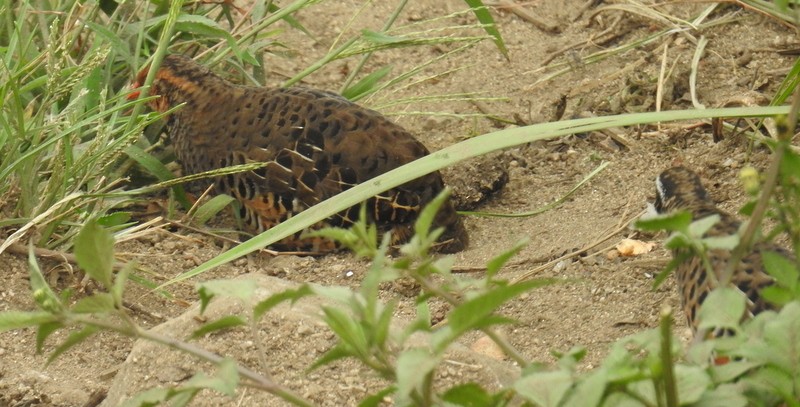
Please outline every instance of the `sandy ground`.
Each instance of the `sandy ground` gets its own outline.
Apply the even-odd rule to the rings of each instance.
[[[552,362],[551,350],[565,351],[578,344],[588,347],[584,369],[597,365],[615,339],[656,326],[660,308],[680,305],[672,280],[653,291],[653,278],[669,258],[660,245],[651,253],[634,258],[607,258],[608,251],[625,236],[660,242],[663,236],[642,236],[625,227],[653,196],[653,178],[662,170],[678,161],[697,170],[714,198],[726,209],[735,211],[745,198],[737,180],[738,170],[747,163],[763,168],[767,153],[739,134],[714,143],[708,123],[694,122],[643,128],[617,129],[613,139],[608,133],[583,134],[514,148],[491,158],[508,170],[510,182],[478,208],[484,212],[513,213],[535,210],[559,198],[603,161],[611,165],[559,207],[532,218],[465,218],[471,237],[471,248],[454,256],[459,267],[477,267],[526,236],[530,243],[501,274],[506,277],[558,277],[568,282],[529,292],[502,309],[502,313],[520,322],[506,331],[509,341],[531,360]],[[385,107],[387,101],[468,91],[499,99],[483,102],[492,115],[527,124],[584,116],[655,110],[657,84],[663,56],[669,72],[664,82],[662,109],[690,108],[689,71],[695,47],[688,35],[709,39],[697,76],[698,99],[708,107],[767,103],[794,59],[779,54],[794,33],[776,22],[732,6],[718,8],[709,18],[737,17],[731,22],[698,31],[675,33],[592,64],[583,57],[649,36],[666,27],[660,22],[629,13],[583,9],[583,0],[519,2],[525,10],[558,27],[561,33],[547,33],[505,9],[492,10],[509,49],[510,60],[504,59],[489,40],[428,66],[423,71],[428,80],[383,93],[363,102],[390,115],[435,150],[474,135],[486,133],[507,125],[473,115],[479,112],[474,104],[463,101],[424,101]],[[104,398],[133,346],[133,340],[110,334],[96,335],[46,367],[45,357],[35,354],[35,331],[27,330],[0,333],[0,406],[95,405]],[[305,376],[304,369],[334,342],[323,326],[312,325],[300,336],[295,325],[273,322],[269,331],[270,352],[275,352],[271,375],[321,405],[351,405],[376,384],[365,368],[349,363],[315,374],[340,378],[339,386],[326,387],[314,376]],[[193,281],[253,274],[276,276],[286,281],[357,287],[368,264],[345,252],[322,257],[248,256],[204,275]],[[117,245],[120,260],[136,261],[153,274],[146,277],[162,282],[217,255],[224,244],[200,234],[176,228]],[[285,39],[291,51],[268,59],[274,85],[323,56],[361,2],[327,2],[299,14],[297,19],[315,35],[316,40],[288,30]],[[196,298],[192,284],[174,287],[172,300],[150,294],[132,283],[127,296],[138,322],[151,328],[183,313]],[[3,253],[0,257],[0,310],[32,309],[25,258]],[[453,44],[378,52],[367,66],[367,71],[391,63],[395,75],[456,48]],[[179,355],[172,351],[148,366],[149,372],[126,383],[132,390],[146,383],[179,383],[194,372],[174,372]],[[463,1],[417,0],[398,18],[399,27],[464,9]],[[305,79],[305,85],[336,90],[357,61],[347,58]],[[383,1],[366,8],[350,29],[379,29],[398,1]],[[58,289],[78,284],[82,273],[58,262],[43,261],[43,269]],[[485,181],[469,162],[445,172],[446,180],[463,192],[465,186]],[[398,318],[407,317],[413,300],[398,289],[388,286],[382,297],[399,299]],[[677,5],[661,10],[689,20],[708,5]],[[229,404],[254,405],[281,404],[273,399],[252,399],[252,391]],[[472,24],[470,14],[458,14],[437,22],[444,25]],[[233,334],[206,341],[213,350],[224,343],[245,340]],[[599,242],[591,250],[553,263],[549,261]],[[683,319],[677,317],[676,333],[686,340],[688,333]],[[66,337],[62,332],[49,339],[47,350]],[[567,67],[570,71],[546,81],[548,74]],[[212,398],[200,398],[195,405],[213,405]],[[478,334],[464,338],[468,347]]]

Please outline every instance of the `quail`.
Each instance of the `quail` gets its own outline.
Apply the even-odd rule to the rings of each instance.
[[[335,93],[303,87],[269,88],[233,84],[187,56],[172,54],[166,56],[156,74],[149,93],[158,97],[148,102],[151,109],[162,113],[184,104],[166,117],[166,129],[180,163],[186,173],[193,174],[244,163],[266,163],[256,170],[218,177],[214,182],[216,191],[230,195],[238,200],[246,229],[257,234],[334,195],[428,154],[428,149],[406,130],[377,112],[360,106]],[[414,222],[421,209],[443,190],[444,184],[440,172],[433,172],[366,200],[368,221],[375,223],[382,232],[391,231],[393,244],[402,243],[412,235]],[[434,225],[446,228],[436,248],[442,252],[455,252],[465,249],[469,235],[451,203],[446,201],[434,219]],[[338,249],[334,243],[323,239],[306,237],[299,232],[271,246],[279,250],[326,252]],[[341,212],[312,227],[346,227],[358,219],[360,204]],[[149,70],[147,66],[138,73],[129,99],[136,98]]]
[[[719,215],[719,221],[706,232],[704,237],[719,237],[737,234],[741,224],[734,216],[718,208],[709,196],[697,174],[683,166],[675,166],[664,171],[656,178],[656,199],[654,205],[656,211],[661,214],[682,210],[690,212],[695,221],[714,215]],[[774,305],[765,301],[761,294],[762,289],[773,284],[775,280],[764,271],[761,252],[773,251],[790,257],[786,250],[773,244],[764,242],[755,244],[752,250],[743,257],[735,268],[731,280],[732,285],[747,296],[747,311],[751,316],[768,309],[775,309]],[[693,332],[697,332],[698,324],[697,315],[699,308],[711,291],[715,288],[714,283],[709,277],[700,257],[687,248],[673,249],[673,257],[678,258],[686,257],[675,270],[678,287],[687,321]],[[731,252],[721,249],[711,249],[707,254],[717,282],[730,260]]]

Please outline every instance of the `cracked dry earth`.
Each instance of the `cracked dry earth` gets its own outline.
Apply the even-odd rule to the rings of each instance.
[[[560,278],[567,282],[529,292],[501,309],[503,314],[520,322],[505,329],[507,339],[529,359],[552,363],[551,350],[565,351],[580,343],[589,349],[583,367],[588,369],[602,361],[609,344],[622,337],[656,326],[660,308],[679,304],[672,280],[653,291],[653,277],[669,259],[657,236],[640,235],[625,227],[653,195],[652,179],[663,169],[678,161],[697,170],[714,198],[725,210],[735,211],[745,199],[737,181],[738,170],[747,163],[763,168],[768,154],[741,136],[730,135],[714,143],[707,120],[585,134],[522,146],[446,170],[443,175],[465,202],[475,200],[475,189],[487,183],[486,168],[502,166],[509,173],[508,185],[478,206],[479,211],[505,213],[532,211],[558,199],[604,160],[611,165],[557,208],[529,218],[466,217],[471,248],[454,256],[458,267],[477,267],[526,236],[531,242],[501,273],[510,279],[527,276]],[[659,22],[628,13],[583,8],[584,0],[517,2],[522,8],[561,29],[559,33],[544,32],[512,12],[499,8],[492,11],[510,51],[506,61],[488,40],[425,68],[429,79],[366,101],[409,129],[432,150],[506,126],[479,116],[476,105],[463,101],[416,101],[412,104],[381,107],[386,101],[467,91],[498,98],[482,102],[490,114],[526,124],[583,116],[655,110],[657,80],[664,57],[669,71],[664,84],[662,110],[690,108],[689,73],[695,47],[687,34],[709,40],[697,74],[698,99],[707,107],[767,103],[794,60],[778,52],[792,46],[794,33],[776,22],[733,6],[720,6],[708,18],[736,17],[733,21],[696,32],[675,33],[595,63],[581,62],[582,57],[621,45],[663,29]],[[174,352],[106,333],[98,334],[45,367],[45,357],[34,354],[35,332],[24,330],[0,334],[0,406],[49,406],[116,405],[120,397],[151,386],[178,384],[206,366]],[[257,367],[259,349],[266,353],[271,377],[320,405],[352,405],[384,384],[360,365],[346,361],[307,374],[305,369],[334,343],[333,335],[312,316],[315,303],[309,302],[292,309],[279,309],[260,326],[264,343],[254,344],[247,332],[235,331],[203,338],[198,345]],[[255,278],[267,292],[301,281],[356,288],[368,265],[345,252],[322,257],[252,256],[238,260],[172,289],[173,300],[149,294],[146,289],[130,283],[127,299],[139,324],[178,337],[197,327],[193,282],[219,278]],[[168,279],[218,255],[225,244],[200,234],[180,229],[156,232],[117,244],[118,258],[139,263],[157,281]],[[360,4],[341,0],[298,13],[297,19],[314,34],[316,41],[288,29],[286,43],[294,46],[290,55],[268,56],[274,85],[324,55]],[[508,360],[495,360],[468,350],[479,335],[468,335],[441,370],[439,379],[446,381],[475,380],[489,387],[512,381],[516,369]],[[32,309],[25,258],[7,253],[0,255],[0,310]],[[456,14],[465,7],[461,0],[420,0],[411,2],[396,25],[452,14],[436,24],[460,25],[473,23],[470,14]],[[366,69],[392,64],[395,75],[453,49],[448,45],[377,52]],[[304,81],[307,86],[337,90],[357,60],[339,60]],[[276,398],[241,389],[234,401],[206,392],[193,405],[284,405]],[[653,252],[633,258],[607,256],[614,245],[627,236],[660,243]],[[379,29],[398,1],[383,1],[369,6],[351,29]],[[78,284],[82,273],[59,262],[44,260],[41,266],[58,289]],[[413,310],[412,299],[401,286],[388,286],[381,297],[398,299],[397,319],[407,321]],[[696,16],[707,4],[677,4],[661,10],[686,20]],[[565,254],[601,241],[583,254],[552,262]],[[689,339],[684,319],[676,318],[676,334]],[[242,305],[221,302],[216,312],[243,310]],[[547,81],[545,76],[567,66],[570,71]],[[47,349],[65,338],[63,332],[51,338]],[[446,310],[440,308],[434,318],[441,318]],[[445,114],[410,114],[425,111]]]

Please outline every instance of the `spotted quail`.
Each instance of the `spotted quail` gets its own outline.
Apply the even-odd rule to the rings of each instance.
[[[713,215],[718,215],[720,220],[706,232],[705,237],[720,237],[738,233],[741,223],[733,216],[719,209],[708,195],[697,174],[684,166],[675,166],[664,171],[656,178],[656,200],[654,205],[657,213],[667,213],[679,210],[685,210],[691,213],[695,221]],[[773,251],[791,257],[784,249],[769,243],[756,243],[750,253],[743,257],[734,271],[731,280],[733,286],[737,288],[746,295],[748,315],[753,315],[767,309],[775,309],[773,305],[765,301],[760,294],[762,289],[773,284],[774,280],[764,271],[761,253],[765,251]],[[696,332],[698,324],[697,313],[700,306],[714,287],[713,281],[709,278],[700,258],[687,248],[680,248],[673,251],[673,256],[677,258],[688,256],[676,267],[676,276],[684,310],[690,327]],[[717,281],[730,260],[731,252],[720,249],[711,249],[707,254]]]
[[[215,180],[215,190],[234,196],[241,204],[241,214],[248,230],[259,233],[328,198],[388,171],[428,154],[427,148],[404,129],[377,112],[357,105],[334,93],[302,87],[268,88],[234,85],[186,56],[167,55],[154,78],[150,94],[160,96],[148,103],[153,110],[163,112],[181,104],[186,104],[166,117],[166,128],[184,172],[192,174],[240,164],[262,162],[267,165],[252,171],[223,176]],[[409,182],[369,199],[366,204],[368,221],[376,223],[381,231],[392,231],[393,244],[406,241],[412,233],[413,224],[422,207],[432,200],[444,187],[441,175],[435,172]],[[468,234],[449,200],[441,208],[434,221],[435,225],[446,228],[437,248],[444,253],[463,250],[468,243]],[[278,250],[326,252],[336,248],[332,242],[318,238],[301,237],[301,231],[273,245]],[[339,213],[313,227],[333,226],[346,227],[358,218],[360,205]],[[144,68],[137,76],[129,100],[137,97],[150,68]]]

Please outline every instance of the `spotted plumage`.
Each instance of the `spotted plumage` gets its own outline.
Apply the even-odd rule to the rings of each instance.
[[[656,178],[656,200],[654,205],[657,212],[664,213],[680,210],[688,210],[695,221],[712,215],[718,215],[721,219],[706,232],[706,237],[720,237],[738,233],[741,223],[732,215],[719,209],[708,195],[697,174],[682,165],[665,170]],[[765,251],[773,251],[787,255],[784,249],[768,243],[759,243],[753,246],[753,250],[742,258],[732,276],[732,284],[746,295],[748,314],[753,315],[767,309],[774,309],[773,305],[765,301],[761,295],[762,289],[773,284],[773,279],[764,271],[761,254]],[[709,278],[700,258],[688,249],[683,248],[674,250],[673,255],[677,258],[689,256],[679,264],[676,270],[677,283],[686,317],[691,328],[696,332],[698,323],[697,316],[698,309],[714,286],[713,281]],[[709,251],[708,256],[718,282],[730,259],[731,253],[726,250],[714,249]]]
[[[268,88],[234,85],[186,56],[167,55],[157,73],[149,94],[161,96],[148,104],[152,109],[162,112],[184,103],[183,107],[168,116],[166,127],[179,161],[186,172],[192,174],[233,165],[259,162],[267,165],[254,171],[224,176],[215,181],[216,190],[233,196],[242,203],[242,215],[248,229],[253,232],[261,232],[326,199],[386,172],[428,154],[428,150],[408,132],[377,112],[357,105],[334,93],[301,87],[283,88]],[[367,200],[367,217],[383,231],[391,230],[395,244],[410,238],[413,223],[422,207],[434,198],[444,187],[440,173],[433,172]],[[439,249],[445,252],[460,251],[467,245],[468,237],[461,220],[450,203],[446,201],[435,220],[435,224],[446,228]],[[301,238],[299,233],[274,245],[276,249],[325,252],[335,248],[332,243],[318,238]],[[315,226],[348,226],[358,217],[359,207],[354,206]],[[143,83],[149,71],[146,67],[138,75],[134,88]]]

